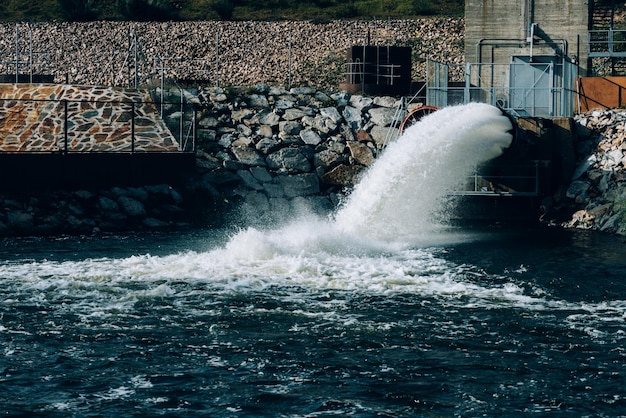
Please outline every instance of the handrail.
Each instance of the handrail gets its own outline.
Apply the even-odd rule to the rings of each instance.
[[[499,104],[508,111],[526,116],[541,117],[562,117],[569,116],[573,113],[575,97],[575,77],[574,64],[566,61],[561,63],[545,62],[529,63],[525,62],[495,63],[465,63],[465,84],[459,87],[450,84],[447,76],[448,68],[460,67],[461,64],[447,64],[429,60],[430,67],[427,76],[428,91],[426,104],[441,108],[446,106],[477,101],[494,105]],[[522,68],[532,66],[537,71],[541,71],[542,78],[545,83],[544,87],[536,85],[539,79],[535,80],[534,85],[517,85],[511,82],[511,72],[518,68]]]
[[[161,148],[160,152],[186,152],[188,139],[178,138],[166,127],[164,120],[160,128],[155,122],[149,125],[152,129],[148,128],[144,121],[152,112],[158,119],[158,112],[153,102],[137,100],[35,99],[0,98],[0,105],[7,102],[16,103],[10,107],[0,106],[0,114],[14,123],[13,132],[4,134],[0,141],[0,153],[60,153],[64,154],[81,153],[141,153],[148,152],[148,148]],[[156,139],[149,147],[137,143],[143,135]],[[42,106],[41,113],[47,112],[48,116],[42,121],[36,121],[30,112],[39,112]],[[102,143],[109,143],[113,140],[117,141],[117,147],[103,147]],[[160,144],[159,140],[166,141],[169,134],[172,141],[172,146]],[[93,139],[102,134],[106,138],[100,143]],[[26,112],[22,118],[10,117],[21,112]],[[101,125],[106,129],[96,132],[93,127]],[[37,128],[25,133],[31,126],[36,124]],[[102,112],[109,113],[108,117],[102,116]],[[195,148],[195,141],[191,146]]]
[[[380,151],[387,147],[389,143],[396,139],[398,135],[398,131],[391,128],[395,128],[394,124],[401,123],[403,118],[406,116],[409,104],[413,103],[418,96],[426,89],[426,83],[420,87],[420,89],[409,99],[403,96],[400,100],[393,117],[393,121],[387,132],[383,143],[380,147]],[[377,154],[379,151],[377,148]]]
[[[19,82],[20,76],[27,75],[29,82],[33,83],[33,77],[37,70],[41,75],[45,65],[45,60],[41,58],[51,54],[46,51],[33,51],[33,31],[30,23],[26,23],[27,30],[28,34],[26,38],[27,45],[25,47],[21,41],[23,37],[20,37],[20,26],[25,25],[21,23],[15,23],[15,38],[12,46],[8,43],[1,46],[6,45],[14,51],[10,51],[14,59],[7,58],[7,61],[0,61],[0,73],[11,68],[14,73],[16,83]],[[27,67],[27,74],[20,74],[20,68]],[[0,48],[0,56],[4,55],[4,50]],[[6,74],[11,74],[11,72],[6,71]]]
[[[482,174],[477,167],[473,173],[467,177],[473,187],[466,188],[462,190],[454,190],[448,193],[455,196],[521,196],[532,197],[540,195],[540,160],[534,160],[529,164],[518,166],[528,168],[532,166],[534,170],[532,174],[522,175],[498,175]],[[532,187],[520,189],[514,189],[507,186],[511,181],[526,182],[529,186],[532,181]],[[481,181],[486,181],[487,185]]]
[[[607,30],[592,30],[588,31],[588,56],[592,58],[607,57],[626,57],[626,30],[617,30],[609,29]]]

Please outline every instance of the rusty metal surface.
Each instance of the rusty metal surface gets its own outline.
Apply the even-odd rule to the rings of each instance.
[[[580,111],[584,112],[595,109],[616,108],[626,106],[626,77],[620,76],[612,77],[587,77],[579,78],[578,82],[578,86],[580,102]]]

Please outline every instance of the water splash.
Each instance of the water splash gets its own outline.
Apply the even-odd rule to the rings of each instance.
[[[442,229],[441,219],[445,217],[445,198],[449,192],[459,188],[477,165],[499,156],[512,142],[512,123],[498,108],[486,104],[472,103],[442,109],[425,117],[405,131],[401,137],[387,148],[382,156],[370,169],[355,189],[345,204],[335,215],[336,227],[346,232],[386,241],[409,240],[435,234]]]
[[[484,104],[474,103],[441,109],[409,128],[399,140],[391,144],[370,169],[343,206],[331,220],[322,220],[310,215],[276,229],[262,231],[252,228],[235,235],[226,248],[227,255],[245,259],[270,259],[279,254],[317,253],[363,255],[397,251],[407,247],[426,247],[468,240],[467,234],[459,230],[452,231],[434,220],[444,215],[444,197],[463,182],[479,163],[499,156],[512,142],[511,121],[498,108]]]
[[[71,262],[43,262],[0,265],[0,277],[17,281],[27,288],[64,298],[66,289],[91,295],[95,291],[96,297],[86,297],[88,304],[101,305],[99,299],[112,299],[106,305],[118,309],[133,305],[142,298],[169,297],[177,292],[169,280],[206,281],[227,292],[236,289],[256,289],[274,286],[304,286],[319,289],[356,289],[388,292],[395,291],[430,294],[446,292],[483,294],[483,289],[459,279],[455,266],[434,255],[427,247],[468,239],[455,233],[433,234],[435,228],[430,220],[438,199],[457,183],[476,163],[499,155],[511,142],[510,121],[495,107],[475,104],[440,110],[408,129],[405,135],[389,147],[372,168],[334,219],[321,219],[310,216],[271,230],[249,229],[236,233],[226,244],[207,252],[190,251],[159,257],[146,255],[117,259],[105,258]],[[519,290],[504,292],[512,298],[518,297]],[[147,282],[155,285],[146,290]]]

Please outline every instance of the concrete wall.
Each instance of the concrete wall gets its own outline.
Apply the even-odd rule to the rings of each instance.
[[[567,58],[581,62],[581,74],[585,75],[587,58],[587,35],[589,20],[589,0],[466,0],[465,5],[466,31],[465,41],[466,63],[486,62],[509,63],[511,55],[531,55],[530,46],[526,41],[531,23],[537,23],[533,47],[532,55],[545,55],[564,54]]]
[[[190,153],[74,153],[65,155],[60,153],[0,153],[0,193],[25,193],[52,190],[96,190],[115,186],[122,187],[137,187],[158,184],[180,185],[195,172],[195,155]]]

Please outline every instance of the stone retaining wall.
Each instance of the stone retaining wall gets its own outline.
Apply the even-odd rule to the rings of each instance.
[[[246,89],[226,89],[207,87],[187,91],[185,96],[197,106],[198,146],[196,174],[183,186],[158,185],[100,190],[52,191],[44,194],[0,196],[0,235],[68,234],[134,230],[148,230],[213,225],[278,221],[295,216],[303,210],[325,214],[332,210],[373,161],[386,141],[397,134],[395,126],[402,115],[396,115],[398,100],[390,97],[367,97],[340,92],[333,93],[312,88],[294,88],[289,90],[260,84]],[[543,222],[569,228],[591,229],[620,234],[626,234],[626,112],[622,110],[597,110],[576,116],[579,165],[572,183],[564,186],[555,196],[545,199],[543,206],[551,210],[543,216]],[[170,99],[176,99],[177,89],[166,93]]]
[[[199,118],[198,165],[203,182],[209,184],[228,199],[239,201],[255,218],[264,219],[306,208],[313,211],[324,212],[335,206],[343,193],[357,182],[364,171],[374,160],[387,141],[396,137],[403,114],[397,114],[400,100],[390,97],[366,97],[343,92],[331,93],[309,88],[293,88],[289,90],[265,85],[258,85],[246,92],[231,92],[218,88],[204,88],[195,92],[198,103],[203,109]]]
[[[228,88],[204,87],[185,91],[185,99],[196,106],[198,133],[197,173],[185,185],[175,189],[166,185],[101,190],[53,191],[44,194],[0,196],[0,235],[83,233],[137,229],[178,228],[185,225],[209,225],[219,223],[224,215],[240,209],[233,218],[245,223],[269,221],[291,216],[302,210],[325,213],[332,209],[372,162],[387,140],[397,135],[396,126],[403,115],[397,114],[398,100],[390,97],[367,97],[306,87],[288,89],[259,84],[246,88]],[[542,218],[545,222],[571,228],[593,229],[620,234],[626,233],[626,112],[622,110],[595,110],[576,116],[579,137],[578,152],[579,165],[572,182],[543,203],[550,211]],[[168,101],[180,103],[179,89],[164,92]],[[180,118],[175,106],[166,113],[173,119]]]
[[[343,194],[355,184],[389,138],[395,138],[398,133],[395,127],[403,115],[395,114],[399,101],[389,97],[371,98],[342,92],[332,94],[312,89],[294,89],[288,91],[260,85],[246,93],[229,97],[223,89],[208,88],[197,91],[197,97],[206,112],[199,122],[202,127],[200,161],[203,180],[216,188],[220,194],[240,202],[248,208],[247,217],[264,217],[297,210],[303,204],[313,210],[323,211],[335,206]],[[545,199],[542,206],[546,211],[541,220],[548,224],[569,228],[590,229],[616,234],[626,234],[626,110],[592,110],[575,116],[577,142],[576,147],[578,166],[571,182],[567,181],[555,195]]]
[[[110,232],[141,230],[159,230],[171,228],[183,228],[191,225],[192,218],[188,199],[184,199],[180,192],[167,185],[151,185],[137,188],[120,188],[116,187],[104,190],[78,190],[74,191],[58,190],[28,195],[23,194],[5,195],[0,196],[0,236],[62,235],[91,234]]]
[[[178,152],[180,147],[175,138],[162,121],[148,91],[144,90],[47,84],[0,84],[0,152],[60,152],[64,150],[71,152]]]
[[[213,225],[221,222],[224,216],[233,215],[228,222],[246,224],[284,220],[304,211],[326,214],[335,207],[345,192],[353,186],[387,141],[398,135],[396,126],[404,115],[396,113],[400,101],[390,97],[367,97],[340,92],[331,93],[307,87],[287,89],[260,84],[247,89],[227,89],[208,87],[185,91],[185,97],[197,106],[198,143],[196,175],[189,178],[188,183],[175,189],[167,185],[147,186],[139,188],[115,188],[104,190],[54,191],[34,196],[25,195],[0,197],[0,235],[52,234],[176,228],[186,225]],[[168,101],[179,102],[180,89],[165,92]]]

